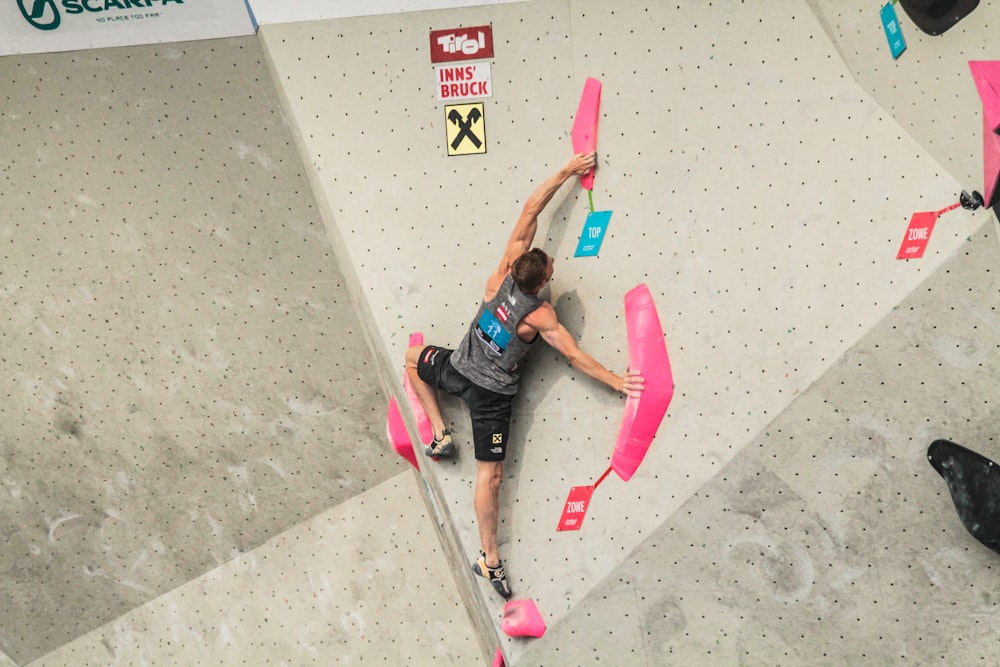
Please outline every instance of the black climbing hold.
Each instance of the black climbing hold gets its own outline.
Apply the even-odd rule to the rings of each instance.
[[[978,6],[980,0],[899,0],[906,14],[921,31],[931,35],[940,35],[955,25]]]
[[[936,440],[928,447],[928,459],[932,467],[943,477],[946,482],[960,520],[971,535],[994,552],[1000,554],[1000,466],[986,457],[948,440]]]
[[[967,191],[963,190],[960,195],[960,203],[963,208],[967,210],[976,210],[985,204],[983,197],[977,190],[970,193]]]

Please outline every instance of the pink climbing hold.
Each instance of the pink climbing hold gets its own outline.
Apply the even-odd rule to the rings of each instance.
[[[585,84],[571,132],[571,136],[574,153],[588,153],[596,150],[600,100],[602,85],[598,79],[588,78]],[[592,190],[594,181],[594,169],[580,176],[580,182],[582,187],[587,190]]]
[[[533,600],[529,599],[511,600],[505,604],[503,617],[501,621],[501,628],[509,637],[542,637],[546,630],[546,626]]]
[[[638,370],[645,379],[645,388],[638,397],[627,397],[624,414],[610,467],[626,482],[630,479],[643,459],[665,415],[673,394],[674,384],[661,324],[648,287],[643,283],[628,292],[625,297],[625,309],[630,358],[629,367]]]
[[[404,373],[403,385],[418,429],[418,434],[420,439],[423,444],[430,444],[433,439],[433,430],[429,420],[413,388],[408,376]],[[411,334],[409,338],[409,347],[423,345],[424,339],[422,333],[418,332]]]
[[[969,61],[969,66],[983,106],[983,119],[984,201],[987,207],[996,204],[997,188],[1000,181],[1000,61]]]
[[[498,646],[493,660],[492,667],[505,667],[505,663],[501,647]]]
[[[406,426],[394,397],[390,397],[389,406],[387,416],[387,432],[389,439],[397,453],[412,464],[418,471],[419,467]]]

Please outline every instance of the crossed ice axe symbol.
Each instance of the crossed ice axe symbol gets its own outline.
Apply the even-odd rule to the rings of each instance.
[[[451,144],[451,149],[456,150],[466,136],[478,150],[483,144],[476,135],[471,132],[471,127],[483,117],[478,108],[474,108],[469,111],[467,118],[463,119],[462,115],[457,109],[452,109],[448,116],[448,120],[459,127],[459,131]]]

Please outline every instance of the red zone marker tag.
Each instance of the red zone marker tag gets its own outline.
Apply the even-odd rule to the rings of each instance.
[[[939,215],[957,208],[961,203],[957,203],[938,211],[932,212],[919,212],[913,213],[897,255],[896,259],[914,259],[922,257],[929,242],[934,226]]]
[[[590,500],[595,489],[595,486],[577,486],[571,488],[561,517],[556,531],[576,530],[580,530]]]
[[[604,473],[593,485],[572,487],[564,507],[563,512],[556,531],[580,530],[591,498],[596,488],[608,475],[613,468],[609,467]]]

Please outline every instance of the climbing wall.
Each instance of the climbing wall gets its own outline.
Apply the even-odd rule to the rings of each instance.
[[[944,436],[996,458],[1000,450],[995,425],[1000,415],[997,362],[1000,284],[995,274],[1000,255],[990,226],[974,234],[950,260],[850,348],[815,384],[750,440],[744,450],[668,519],[578,606],[590,613],[574,613],[547,638],[560,652],[532,643],[523,665],[657,664],[656,656],[669,656],[669,664],[876,665],[936,662],[965,665],[990,662],[1000,646],[995,621],[997,555],[970,537],[960,522],[945,483],[926,461],[928,444]],[[609,616],[630,621],[608,625]]]
[[[995,556],[966,534],[925,452],[932,439],[948,438],[996,459],[997,244],[991,214],[958,210],[943,216],[921,261],[894,260],[911,212],[944,208],[979,178],[980,108],[964,61],[989,57],[998,10],[987,4],[946,36],[922,37],[901,18],[910,49],[893,62],[874,7],[854,2],[742,3],[535,0],[402,14],[263,26],[257,38],[0,59],[0,151],[7,159],[0,205],[4,431],[0,436],[0,505],[7,545],[0,553],[0,665],[215,664],[488,664],[499,645],[510,665],[677,664],[971,664],[997,654]],[[598,488],[581,532],[554,531],[568,489],[593,482],[608,465],[624,402],[542,347],[528,361],[502,490],[500,540],[515,596],[535,600],[549,628],[543,639],[510,639],[499,630],[502,601],[467,569],[479,546],[471,505],[473,469],[468,418],[454,399],[443,402],[461,448],[455,462],[420,461],[419,475],[389,450],[383,431],[388,393],[397,394],[409,333],[449,346],[458,343],[527,194],[569,157],[572,116],[586,77],[604,81],[594,207],[614,212],[598,257],[572,257],[590,205],[584,192],[568,184],[546,209],[537,242],[557,258],[549,296],[567,327],[597,359],[620,372],[628,362],[622,296],[639,282],[648,284],[658,307],[678,386],[660,434],[631,482],[611,476]],[[429,31],[488,23],[494,31],[493,95],[483,100],[484,153],[448,157],[449,120],[428,55]]]
[[[878,6],[856,0],[838,3],[816,0],[808,2],[846,66],[859,83],[896,121],[901,129],[916,139],[928,154],[938,161],[942,168],[968,190],[983,190],[981,126],[982,108],[967,64],[969,60],[996,60],[997,56],[990,24],[996,25],[995,10],[987,6],[979,7],[942,35],[930,36],[918,29],[900,5],[895,6],[900,28],[908,48],[897,60],[887,57],[888,49],[878,17]]]
[[[402,462],[384,448],[384,386],[323,225],[257,40],[251,38],[0,59],[0,155],[4,156],[0,194],[0,388],[0,535],[0,665],[228,664],[246,651],[246,664],[262,659],[329,665],[323,655],[384,655],[390,663],[405,663],[422,647],[408,639],[372,646],[372,628],[400,625],[411,613],[391,587],[404,586],[439,604],[439,625],[422,628],[423,642],[447,635],[455,661],[461,661],[468,634],[446,626],[466,618],[451,581],[415,582],[397,576],[396,561],[415,556],[431,564],[441,555],[432,523],[424,519],[415,531],[405,508],[423,508],[418,487]],[[318,516],[312,527],[287,532]]]
[[[382,482],[320,514],[301,521],[289,520],[289,528],[250,551],[236,555],[232,559],[31,662],[32,667],[64,667],[68,665],[149,664],[205,666],[214,665],[330,665],[331,657],[360,664],[381,660],[387,664],[428,663],[452,665],[476,664],[481,654],[450,576],[428,578],[423,569],[397,565],[411,558],[440,571],[445,571],[435,531],[410,474],[404,472]]]
[[[647,553],[686,516],[691,519],[690,545],[705,530],[738,557],[758,548],[753,577],[781,562],[796,568],[798,550],[764,535],[742,540],[763,518],[784,526],[807,510],[799,501],[752,508],[744,525],[726,524],[698,500],[735,469],[738,492],[762,474],[761,495],[781,494],[784,482],[758,470],[761,458],[777,465],[789,451],[770,439],[786,414],[800,455],[821,446],[827,468],[854,467],[851,450],[831,443],[830,414],[822,404],[799,405],[832,370],[842,368],[857,345],[979,235],[991,234],[988,214],[959,211],[942,218],[926,256],[917,263],[894,260],[910,214],[952,204],[964,186],[858,81],[810,5],[669,6],[565,0],[263,28],[261,36],[336,232],[347,251],[390,363],[401,363],[409,332],[423,331],[428,342],[457,345],[526,195],[570,155],[569,130],[585,78],[603,80],[595,206],[614,213],[598,258],[572,257],[589,207],[585,194],[568,185],[547,209],[537,242],[557,258],[549,296],[567,327],[598,360],[621,371],[627,362],[622,296],[638,283],[648,283],[659,307],[677,386],[670,412],[639,473],[627,485],[613,476],[599,487],[580,533],[554,532],[569,487],[593,482],[608,464],[624,400],[570,369],[551,349],[533,353],[515,409],[514,444],[502,486],[500,542],[515,595],[534,598],[551,625],[568,629],[547,642],[498,638],[511,664],[591,664],[593,655],[619,655],[626,645],[648,662],[660,659],[656,644],[675,631],[642,602],[647,586],[699,590],[705,552],[661,549],[671,572],[646,576]],[[488,24],[494,34],[493,96],[484,100],[486,153],[448,157],[445,104],[436,98],[427,42],[431,30]],[[443,401],[461,443],[457,461],[423,466],[443,520],[456,532],[467,562],[479,547],[471,501],[474,468],[467,417],[457,401]],[[760,649],[771,659],[765,627],[791,615],[808,587],[789,584],[765,619]],[[498,627],[502,602],[484,583],[472,581],[482,599],[469,601]],[[750,597],[733,593],[712,614],[758,614]],[[928,466],[927,511],[942,512],[939,480]],[[712,635],[732,653],[749,629],[736,623],[736,634]],[[854,521],[865,521],[869,506],[833,506]],[[871,541],[862,543],[860,560],[874,568],[879,554]],[[695,627],[701,608],[676,603],[679,614]],[[847,620],[834,613],[821,628],[835,637]],[[605,632],[588,624],[609,618],[621,620]],[[837,390],[856,397],[858,388],[844,380]],[[865,464],[860,472],[875,476],[880,464]],[[846,428],[849,441],[867,421]],[[918,532],[926,542],[935,530],[927,525]],[[891,366],[905,361],[890,351]],[[615,585],[622,596],[604,596]]]

